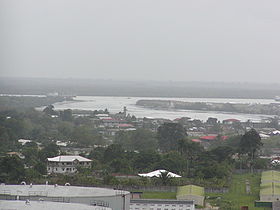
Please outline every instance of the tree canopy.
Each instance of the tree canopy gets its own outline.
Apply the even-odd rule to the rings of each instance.
[[[177,123],[165,123],[159,127],[157,131],[157,133],[158,143],[161,150],[165,152],[175,150],[177,150],[178,141],[185,138],[187,135],[187,134],[184,128],[181,124]]]

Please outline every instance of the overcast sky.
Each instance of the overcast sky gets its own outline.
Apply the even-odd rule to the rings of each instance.
[[[91,78],[96,79],[181,81],[272,82],[280,82],[280,0],[137,0],[0,0],[0,76],[9,77],[22,77]]]

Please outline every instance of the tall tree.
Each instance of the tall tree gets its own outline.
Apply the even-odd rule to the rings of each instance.
[[[124,150],[122,146],[118,144],[113,144],[109,146],[108,146],[104,152],[104,156],[103,161],[108,162],[109,162],[115,159],[119,158],[123,156],[125,151]]]
[[[0,160],[0,182],[17,183],[24,179],[25,174],[24,167],[24,166],[21,160],[17,157],[1,157]]]
[[[245,133],[241,138],[239,148],[240,146],[240,153],[243,154],[247,154],[249,158],[249,162],[251,171],[253,171],[253,164],[256,157],[257,152],[261,147],[263,145],[260,137],[256,130],[252,129],[251,130]]]
[[[52,105],[48,105],[43,111],[45,114],[50,115],[56,115],[59,114],[55,111],[54,110],[54,106]]]
[[[124,149],[133,151],[136,150],[140,151],[151,150],[156,150],[157,146],[157,140],[153,132],[149,130],[140,128],[134,131],[119,131],[115,137],[115,143],[121,144],[124,148]]]
[[[177,150],[178,141],[185,138],[187,135],[186,131],[185,130],[181,124],[177,123],[165,123],[159,127],[157,133],[158,143],[161,150],[165,152],[175,150]]]

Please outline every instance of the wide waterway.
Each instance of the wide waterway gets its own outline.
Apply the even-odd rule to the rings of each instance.
[[[245,99],[211,98],[169,98],[159,97],[155,98],[149,97],[120,97],[88,96],[76,96],[73,101],[60,102],[54,104],[55,109],[68,109],[91,110],[98,110],[107,108],[111,113],[117,113],[123,110],[123,107],[126,106],[128,113],[137,117],[161,118],[172,119],[183,117],[189,117],[195,119],[199,119],[205,121],[210,117],[214,117],[221,121],[225,119],[234,118],[243,121],[251,120],[252,121],[260,121],[269,117],[274,117],[270,115],[248,114],[233,113],[217,112],[205,111],[183,110],[158,110],[136,106],[136,102],[141,99],[150,100],[156,99],[157,100],[175,100],[179,101],[190,102],[229,103],[260,104],[266,104],[275,103],[274,99]]]

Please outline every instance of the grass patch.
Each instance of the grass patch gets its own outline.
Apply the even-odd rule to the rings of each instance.
[[[141,198],[146,199],[176,199],[176,192],[143,192],[143,193],[141,197]]]
[[[210,196],[207,198],[207,202],[211,203],[213,205],[217,205],[221,207],[221,209],[228,210],[235,210],[240,209],[241,206],[249,206],[249,210],[262,210],[266,208],[260,207],[254,207],[254,202],[255,200],[259,200],[260,180],[261,176],[260,174],[234,174],[232,177],[231,186],[230,184],[229,192],[224,194],[210,193],[206,193],[206,196]],[[246,183],[245,185],[246,180],[248,180],[250,184],[251,189],[251,193],[249,194],[246,193]]]

